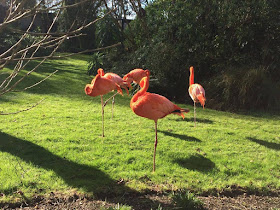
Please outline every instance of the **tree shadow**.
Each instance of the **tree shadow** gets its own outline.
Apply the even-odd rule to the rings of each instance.
[[[17,138],[4,133],[0,132],[0,152],[7,152],[19,158],[28,163],[31,163],[39,167],[43,168],[47,170],[52,170],[59,176],[69,185],[73,187],[82,188],[89,192],[97,193],[102,190],[103,187],[115,186],[116,188],[114,181],[106,174],[98,169],[97,168],[82,164],[79,164],[61,157],[54,154],[42,147],[28,141]],[[123,187],[121,187],[125,190],[130,190]]]
[[[215,167],[215,163],[213,162],[209,159],[199,154],[195,154],[197,155],[192,155],[191,157],[187,158],[179,158],[174,160],[174,162],[185,168],[189,169],[190,170],[196,170],[202,172],[207,172],[213,170]]]
[[[180,139],[182,140],[196,142],[201,142],[201,140],[194,137],[189,136],[181,134],[171,133],[172,132],[158,130],[158,132],[163,133],[165,135]]]
[[[268,148],[276,150],[280,150],[280,145],[279,143],[269,142],[262,140],[250,137],[247,137],[248,140],[252,141]]]
[[[5,152],[21,159],[26,162],[45,169],[53,171],[60,177],[70,186],[74,188],[79,188],[84,190],[87,192],[92,192],[97,199],[107,199],[107,201],[112,201],[128,205],[133,206],[133,210],[139,208],[136,200],[124,198],[134,196],[135,197],[140,195],[140,193],[122,184],[118,184],[117,180],[111,179],[108,175],[97,168],[83,164],[76,163],[72,161],[54,154],[42,147],[31,142],[14,137],[0,131],[0,152]],[[146,203],[152,207],[161,205],[161,203],[152,201],[148,198],[145,199]]]

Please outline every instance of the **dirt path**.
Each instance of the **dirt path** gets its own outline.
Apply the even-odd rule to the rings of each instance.
[[[27,203],[7,204],[0,204],[0,208],[7,209],[77,209],[99,209],[118,208],[118,206],[124,205],[129,206],[133,209],[137,210],[154,209],[158,209],[159,205],[163,209],[178,209],[172,202],[169,196],[161,194],[139,195],[127,195],[120,197],[113,198],[109,198],[101,200],[94,200],[91,198],[80,196],[76,194],[67,197],[60,195],[51,194],[48,198],[43,197],[39,196],[34,198],[31,202]],[[215,210],[242,209],[260,209],[264,210],[273,209],[280,209],[280,196],[266,196],[248,195],[244,194],[233,197],[229,197],[223,196],[220,197],[210,196],[205,197],[201,196],[197,196],[204,204],[203,209]]]

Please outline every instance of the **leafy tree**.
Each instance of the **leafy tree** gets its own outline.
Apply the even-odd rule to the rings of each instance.
[[[196,81],[205,86],[209,105],[213,107],[222,101],[226,102],[219,108],[267,108],[274,105],[278,94],[264,104],[249,103],[245,98],[252,94],[251,100],[257,99],[259,93],[254,93],[254,85],[248,89],[238,90],[235,94],[231,90],[225,98],[222,92],[219,96],[215,91],[218,84],[224,84],[222,75],[230,75],[236,79],[239,78],[227,72],[243,72],[245,76],[247,72],[260,72],[250,77],[258,77],[265,74],[269,82],[265,82],[261,98],[266,99],[270,89],[267,85],[272,84],[279,90],[279,53],[279,37],[280,31],[279,22],[279,4],[274,0],[234,1],[208,0],[177,0],[173,1],[157,0],[145,8],[146,14],[144,19],[137,18],[129,25],[133,33],[133,42],[125,40],[127,51],[123,51],[122,59],[114,56],[118,53],[112,53],[111,57],[116,59],[113,66],[120,66],[132,68],[136,66],[150,69],[158,82],[155,86],[157,91],[171,98],[181,101],[188,100],[187,92],[188,86],[189,66],[195,66]],[[232,100],[238,100],[236,104],[231,103]],[[145,19],[145,27],[141,22]],[[245,90],[246,94],[240,93]],[[253,82],[256,78],[251,78]]]
[[[98,17],[98,11],[101,5],[101,0],[97,1],[87,1],[74,7],[70,7],[64,10],[61,15],[59,19],[59,31],[63,32],[67,32],[68,28],[77,29],[81,25],[85,25],[97,19]],[[64,49],[66,51],[71,51],[75,52],[81,50],[87,49],[91,49],[96,47],[95,42],[95,25],[91,25],[81,30],[81,35],[74,38],[65,42]],[[79,0],[66,0],[64,4],[65,6],[74,5],[80,2]]]

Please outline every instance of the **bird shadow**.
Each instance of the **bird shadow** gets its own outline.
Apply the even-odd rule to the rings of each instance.
[[[165,135],[180,139],[182,140],[196,142],[201,142],[201,140],[197,138],[181,134],[172,133],[168,131],[157,130],[159,131],[157,132],[163,133]]]
[[[198,118],[196,118],[196,122],[201,123],[209,124],[213,124],[213,121],[208,119]],[[173,121],[181,122],[186,121],[186,119],[178,118],[172,120],[175,120]],[[194,118],[190,118],[189,121],[194,121]]]
[[[199,154],[195,154],[197,155],[193,155],[188,158],[179,158],[174,160],[174,162],[178,164],[182,167],[186,168],[190,170],[194,170],[202,172],[207,172],[213,170],[216,166],[214,162],[213,162],[209,159]]]
[[[247,137],[248,140],[252,141],[268,148],[275,150],[280,150],[280,145],[279,143],[269,142],[262,140],[250,137]]]
[[[131,196],[137,198],[135,197],[141,193],[128,187],[123,184],[118,183],[118,181],[110,178],[108,174],[105,173],[96,167],[78,163],[59,156],[52,153],[43,147],[40,146],[26,140],[20,139],[0,131],[0,152],[8,153],[28,163],[41,168],[52,171],[64,180],[66,184],[74,188],[79,188],[91,193],[93,193],[94,197],[98,199],[107,199],[107,201],[117,202],[125,205],[129,205],[136,209],[138,208],[137,200],[129,199]],[[163,204],[159,201],[155,202],[146,197],[145,201],[149,207],[146,208],[154,207]],[[5,191],[4,194],[14,193]],[[31,202],[33,201],[26,200],[23,204],[27,202]],[[7,189],[11,191],[16,189]],[[34,183],[34,187],[38,184]]]

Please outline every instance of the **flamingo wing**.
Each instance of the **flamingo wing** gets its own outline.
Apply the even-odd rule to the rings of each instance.
[[[194,84],[189,87],[189,94],[193,101],[196,103],[200,102],[204,109],[205,101],[206,101],[205,92],[204,88],[199,84]]]
[[[198,102],[197,96],[201,94],[203,94],[203,96],[205,96],[205,92],[203,87],[199,84],[194,84],[190,86],[189,89],[189,94],[193,101]]]
[[[130,83],[133,81],[134,82],[138,84],[139,84],[142,78],[146,76],[147,76],[146,70],[140,69],[135,69],[131,71],[123,77],[124,80]]]
[[[117,84],[113,82],[113,81],[106,78],[102,77],[98,74],[92,81],[92,83],[86,86],[85,91],[87,95],[94,96],[104,95],[112,91],[117,89],[121,94],[123,94],[122,93],[121,89],[117,86]]]
[[[136,114],[143,117],[157,121],[158,119],[162,118],[178,109],[181,110],[179,109],[181,108],[174,104],[166,98],[163,96],[157,94],[149,93],[148,92],[144,95],[139,97],[138,100],[133,103],[131,108],[135,113]]]
[[[106,78],[111,80],[120,85],[123,83],[123,79],[118,75],[114,73],[107,73],[103,76]]]

